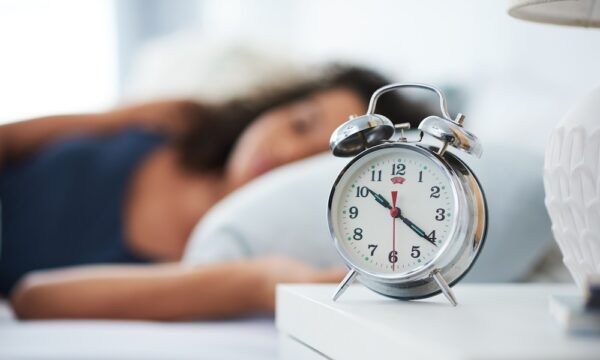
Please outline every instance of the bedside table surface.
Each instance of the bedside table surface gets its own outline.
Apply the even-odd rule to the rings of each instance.
[[[336,285],[280,285],[277,290],[277,308],[276,323],[280,332],[328,357],[337,359],[394,358],[419,359],[561,359],[600,359],[600,336],[569,336],[553,319],[548,309],[549,295],[570,295],[578,293],[574,285],[510,284],[488,285],[459,284],[453,288],[459,303],[458,307],[453,307],[440,295],[428,299],[408,302],[391,299],[377,294],[358,284],[351,286],[337,302],[330,300]]]

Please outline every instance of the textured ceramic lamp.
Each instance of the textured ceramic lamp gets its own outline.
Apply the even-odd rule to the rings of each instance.
[[[552,231],[563,255],[563,260],[580,289],[585,287],[587,277],[593,274],[600,274],[600,87],[577,104],[569,111],[552,132],[546,149],[544,171],[545,202],[552,222]],[[520,19],[549,23],[590,27],[600,27],[600,0],[512,0],[509,7],[509,14]]]

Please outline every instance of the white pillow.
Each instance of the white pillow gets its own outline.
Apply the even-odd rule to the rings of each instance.
[[[257,179],[228,196],[207,213],[192,233],[183,261],[190,264],[199,264],[276,253],[285,254],[318,266],[343,264],[334,247],[328,228],[326,212],[329,191],[338,173],[349,160],[336,158],[329,154],[323,154],[282,167]],[[543,202],[543,191],[541,173],[542,158],[526,150],[499,144],[489,144],[482,159],[463,158],[473,165],[487,196],[489,212],[487,239],[477,262],[465,280],[472,282],[489,282],[516,281],[524,279],[553,243],[548,218]]]
[[[544,193],[542,177],[543,157],[527,147],[523,147],[513,144],[489,142],[484,144],[484,153],[481,159],[475,159],[463,156],[477,175],[486,195],[489,215],[487,238],[477,262],[464,280],[472,282],[500,282],[525,280],[544,257],[555,245],[551,231],[551,223],[544,204]]]
[[[258,39],[240,39],[233,41],[224,41],[220,38],[207,37],[203,34],[192,31],[174,34],[154,39],[145,44],[135,54],[131,73],[125,85],[124,94],[124,102],[135,102],[171,98],[188,98],[195,99],[203,103],[222,103],[235,98],[246,97],[268,88],[292,83],[310,74],[299,62],[288,54],[275,50],[267,43]]]
[[[284,254],[317,266],[342,265],[340,257],[336,252],[328,228],[326,212],[330,188],[338,174],[349,159],[338,159],[329,154],[322,154],[281,167],[255,180],[226,197],[210,210],[198,224],[192,233],[183,260],[186,264],[200,264],[270,254]]]

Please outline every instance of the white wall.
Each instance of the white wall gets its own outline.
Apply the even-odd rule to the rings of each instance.
[[[2,0],[0,4],[0,123],[12,121],[23,118],[59,113],[66,113],[101,110],[114,103],[117,93],[117,43],[113,2],[105,0],[55,0],[51,1],[35,0]]]
[[[531,23],[511,18],[506,11],[505,1],[452,0],[423,0],[417,1],[363,0],[227,1],[202,1],[200,18],[203,33],[227,39],[245,37],[271,41],[295,58],[318,62],[328,59],[346,59],[375,66],[403,81],[415,81],[457,85],[467,90],[468,109],[451,109],[451,113],[461,111],[468,115],[468,124],[485,140],[510,141],[541,152],[549,130],[574,101],[600,84],[600,29],[584,29]]]
[[[371,65],[390,74],[397,80],[429,82],[442,86],[454,86],[466,90],[466,108],[450,110],[467,113],[467,125],[485,140],[506,140],[541,152],[549,130],[575,101],[600,83],[600,29],[583,29],[530,23],[508,17],[505,1],[453,0],[369,0],[197,0],[196,8],[185,2],[186,9],[197,8],[197,14],[186,18],[188,24],[204,36],[223,42],[249,38],[272,44],[272,49],[299,61],[322,62],[328,60],[348,60]],[[4,0],[0,5],[0,122],[50,113],[102,110],[114,103],[119,92],[115,6],[110,0],[56,0],[51,2],[35,0]],[[173,7],[183,6],[181,1],[168,2]]]

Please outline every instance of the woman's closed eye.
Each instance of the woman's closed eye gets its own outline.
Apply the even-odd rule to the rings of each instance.
[[[314,126],[314,121],[307,117],[295,117],[291,119],[291,125],[293,132],[299,135],[303,135],[309,132]]]
[[[315,130],[318,124],[319,113],[316,105],[310,102],[304,102],[294,106],[290,115],[290,125],[294,133],[299,135],[303,135]]]

